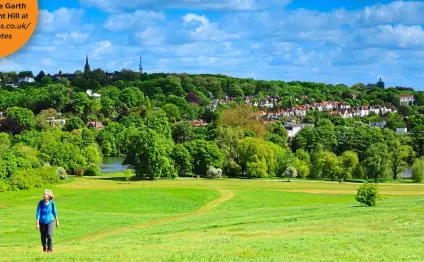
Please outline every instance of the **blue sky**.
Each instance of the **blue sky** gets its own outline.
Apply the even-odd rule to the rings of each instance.
[[[418,1],[329,0],[210,0],[206,1],[192,0],[82,0],[78,1],[64,0],[39,0],[40,15],[35,33],[26,46],[14,54],[0,61],[0,71],[31,70],[37,73],[41,70],[51,73],[83,70],[86,55],[88,53],[92,69],[101,68],[110,72],[124,68],[137,70],[139,57],[143,57],[143,66],[146,72],[220,73],[238,77],[246,77],[258,79],[299,80],[351,85],[358,82],[375,83],[381,76],[388,86],[410,86],[422,91],[424,51],[424,2]]]

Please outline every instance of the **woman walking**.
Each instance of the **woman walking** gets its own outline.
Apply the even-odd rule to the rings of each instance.
[[[53,252],[53,243],[52,239],[54,226],[53,222],[56,221],[56,227],[59,227],[59,220],[57,215],[56,208],[55,204],[53,200],[54,196],[51,190],[45,189],[43,195],[43,200],[39,201],[38,203],[36,217],[36,227],[40,232],[43,249],[44,252]]]

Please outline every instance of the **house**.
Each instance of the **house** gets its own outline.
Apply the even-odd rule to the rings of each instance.
[[[382,121],[384,122],[369,122],[369,126],[372,127],[380,128],[384,128],[386,124],[386,122]]]
[[[412,170],[413,169],[409,168],[407,169],[400,174],[401,179],[411,179],[412,177]]]
[[[102,130],[104,127],[102,123],[98,121],[90,121],[87,123],[87,127],[90,128],[96,128],[98,130]]]
[[[66,120],[64,119],[55,119],[55,117],[48,117],[47,121],[50,125],[51,127],[58,126],[62,127],[66,124]]]
[[[293,122],[287,122],[285,123],[284,124],[285,129],[286,127],[288,133],[288,137],[289,139],[293,139],[299,131],[300,132],[303,128],[308,127],[313,127],[313,125],[311,124],[297,124]]]
[[[19,87],[17,84],[13,83],[8,83],[4,85],[7,87],[11,87],[15,88]]]
[[[18,84],[23,83],[34,83],[35,81],[36,80],[32,77],[26,77],[28,76],[21,78],[18,79]]]
[[[400,104],[404,106],[412,105],[415,101],[415,99],[413,95],[409,94],[401,94],[400,97]]]
[[[407,134],[407,128],[396,128],[396,133],[399,134]]]
[[[193,127],[200,127],[207,126],[207,123],[202,120],[204,119],[200,119],[198,120],[189,120],[188,123]]]
[[[89,97],[95,99],[100,99],[101,97],[101,95],[92,91],[91,89],[88,89],[86,92]]]

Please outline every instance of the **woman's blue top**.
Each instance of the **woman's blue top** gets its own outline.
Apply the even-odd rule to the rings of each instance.
[[[37,220],[38,220],[40,224],[48,224],[54,220],[57,215],[55,203],[51,200],[47,203],[46,204],[44,200],[39,201],[37,208],[36,219]]]

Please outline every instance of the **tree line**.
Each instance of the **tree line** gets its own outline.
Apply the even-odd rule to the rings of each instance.
[[[401,172],[421,159],[424,154],[423,123],[424,100],[421,92],[398,88],[384,88],[359,84],[351,86],[304,82],[262,81],[235,78],[219,75],[155,74],[141,74],[127,70],[120,71],[114,79],[107,79],[100,69],[87,74],[81,74],[71,81],[65,78],[53,79],[50,75],[39,77],[35,83],[24,83],[18,88],[4,87],[0,88],[0,111],[4,112],[4,117],[0,119],[0,188],[30,188],[41,184],[45,173],[56,173],[44,182],[58,181],[60,172],[53,172],[53,167],[63,168],[68,174],[83,175],[98,175],[102,156],[125,156],[124,163],[135,169],[136,175],[147,178],[189,176],[203,176],[214,173],[235,177],[270,177],[283,176],[288,168],[295,169],[298,177],[317,179],[398,179]],[[213,99],[231,96],[240,98],[245,95],[263,96],[268,95],[280,97],[277,108],[282,108],[309,103],[328,101],[343,101],[354,105],[393,105],[398,107],[398,112],[384,115],[371,114],[364,118],[347,119],[317,111],[310,111],[305,118],[296,120],[314,125],[303,129],[290,142],[284,124],[286,119],[265,123],[258,118],[257,108],[242,104],[240,100],[220,106],[213,112],[208,107]],[[404,93],[413,94],[417,101],[414,105],[400,106],[399,96]],[[370,121],[383,121],[387,123],[384,129],[368,127]],[[204,119],[208,126],[193,127],[189,120]],[[104,127],[100,130],[86,126],[89,121],[101,122]],[[396,127],[406,127],[410,130],[409,134],[401,135],[395,133]],[[88,88],[101,95],[99,99],[91,97],[85,92]],[[10,77],[11,73],[1,73],[0,78]],[[51,119],[67,121],[63,126]]]

